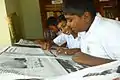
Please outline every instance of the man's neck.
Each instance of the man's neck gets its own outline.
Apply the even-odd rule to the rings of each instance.
[[[75,39],[78,35],[78,34],[74,32],[70,33],[72,34]]]

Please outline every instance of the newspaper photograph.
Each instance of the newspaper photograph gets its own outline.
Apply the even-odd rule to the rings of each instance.
[[[74,72],[79,70],[83,70],[82,69],[90,67],[90,66],[85,65],[83,64],[79,64],[73,61],[72,59],[72,55],[58,55],[56,54],[56,50],[51,50],[51,52],[50,50],[51,54],[55,55],[56,59],[65,69],[68,73]]]
[[[0,74],[5,73],[12,73],[20,75],[32,76],[41,77],[52,77],[68,74],[68,72],[60,65],[62,64],[59,64],[57,60],[53,58],[36,58],[38,57],[34,58],[36,57],[31,58],[33,57],[22,58],[18,58],[4,57],[0,57]]]
[[[81,70],[85,68],[88,68],[89,66],[81,64],[78,64],[72,60],[67,60],[61,59],[57,59],[60,64],[65,68],[68,73],[75,72],[79,70]]]

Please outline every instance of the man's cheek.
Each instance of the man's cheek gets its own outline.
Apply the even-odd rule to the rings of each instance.
[[[75,26],[75,22],[72,22],[71,25],[72,27]]]

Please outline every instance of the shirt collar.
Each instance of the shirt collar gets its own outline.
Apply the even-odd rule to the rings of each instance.
[[[80,37],[86,33],[85,31],[81,32],[78,32],[78,37]]]
[[[99,23],[101,18],[102,17],[96,16],[94,20],[89,29],[86,33],[87,36],[89,34],[94,31],[92,30],[96,30],[95,29]]]

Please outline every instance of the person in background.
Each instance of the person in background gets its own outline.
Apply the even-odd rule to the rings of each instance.
[[[56,18],[52,16],[50,16],[47,20],[47,29],[44,30],[44,39],[42,40],[37,40],[34,42],[40,44],[40,47],[43,49],[50,49],[52,41],[52,40],[60,34],[60,31],[57,26],[58,22],[57,23],[57,18]]]
[[[57,33],[59,31],[63,32],[62,33],[52,40],[50,41],[51,40],[47,40],[43,42],[39,41],[39,44],[41,44],[41,47],[44,49],[50,49],[51,45],[52,44],[56,44],[58,46],[63,46],[61,47],[57,47],[57,54],[65,54],[70,55],[75,53],[79,51],[80,49],[79,50],[80,46],[80,37],[78,37],[77,33],[72,32],[72,31],[67,25],[66,27],[66,22],[67,22],[64,16],[65,15],[60,15],[59,17],[58,15],[57,21],[56,23],[56,19],[53,17],[48,18],[48,21],[49,29],[53,31],[51,32]],[[67,42],[67,45],[63,47],[64,43],[65,45]],[[56,25],[57,22],[57,27]],[[73,43],[74,41],[74,45]]]
[[[72,55],[80,50],[80,34],[76,33],[73,32],[69,26],[66,26],[66,22],[67,22],[65,17],[63,16],[65,15],[60,15],[58,18],[58,28],[61,29],[62,33],[54,39],[53,40],[53,41],[56,45],[61,46],[57,48],[57,54],[59,54]],[[63,47],[62,45],[65,44],[66,42],[66,46]]]
[[[94,66],[111,62],[112,61],[119,60],[120,58],[120,26],[120,22],[110,19],[105,18],[101,16],[96,16],[96,12],[93,1],[91,0],[63,0],[63,11],[67,20],[67,26],[71,27],[73,31],[77,33],[78,32],[84,32],[84,33],[81,38],[81,51],[76,55],[72,58],[75,62],[84,64]]]
[[[57,26],[58,23],[57,18],[56,18],[52,16],[48,18],[47,21],[47,28],[44,32],[45,41],[46,40],[52,40],[61,33]]]
[[[64,16],[65,15],[62,15],[58,16],[58,18],[56,18],[52,16],[47,19],[47,28],[44,32],[44,35],[45,39],[43,40],[36,40],[35,42],[40,44],[40,46],[42,49],[46,49],[49,50],[50,49],[52,44],[54,44],[53,40],[61,33],[63,32],[63,27],[64,28],[66,24],[66,20]],[[60,46],[64,45],[66,42],[65,40]],[[56,42],[55,44],[59,46],[58,42],[57,44]],[[65,31],[64,29],[64,34],[66,30],[68,30],[67,28]]]

